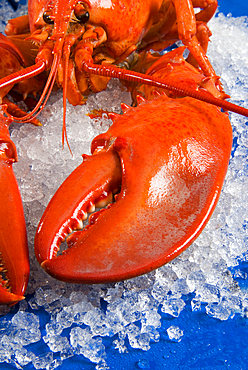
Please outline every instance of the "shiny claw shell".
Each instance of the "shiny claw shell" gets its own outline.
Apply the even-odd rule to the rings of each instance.
[[[12,305],[24,299],[24,294],[27,287],[29,276],[29,256],[25,221],[21,197],[16,179],[12,167],[13,162],[17,162],[17,155],[15,146],[10,138],[8,128],[9,123],[0,111],[0,192],[1,196],[0,219],[1,228],[0,229],[0,271],[1,275],[0,284],[0,304]]]
[[[232,131],[228,116],[218,108],[190,98],[172,99],[163,94],[150,101],[142,101],[137,108],[126,108],[123,115],[112,115],[114,123],[106,133],[100,135],[93,140],[92,147],[93,155],[86,158],[80,167],[75,170],[56,193],[47,208],[38,227],[35,240],[35,252],[38,260],[46,271],[55,278],[68,282],[83,283],[100,283],[113,282],[134,277],[148,272],[172,260],[190,245],[201,232],[209,219],[217,203],[226,173],[232,144]],[[120,186],[120,191],[115,201],[104,211],[92,216],[90,224],[86,229],[72,233],[77,227],[77,223],[102,194],[109,194],[117,191]],[[57,255],[60,243],[67,238],[68,248],[62,254]]]

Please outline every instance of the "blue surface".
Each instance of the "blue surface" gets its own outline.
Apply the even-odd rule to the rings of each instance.
[[[248,2],[245,0],[218,0],[219,8],[220,12],[224,13],[226,15],[231,13],[233,17],[246,16],[248,15]]]
[[[132,369],[153,369],[184,370],[188,369],[221,370],[227,369],[236,370],[243,370],[248,369],[248,347],[246,343],[248,332],[248,324],[247,319],[237,315],[232,319],[225,321],[214,320],[205,314],[204,305],[199,312],[192,312],[190,304],[191,296],[185,296],[186,308],[183,310],[178,318],[174,318],[161,312],[162,318],[162,326],[159,330],[161,337],[159,343],[152,343],[150,351],[133,350],[129,348],[129,353],[120,355],[111,345],[113,338],[109,340],[103,337],[103,341],[108,355],[108,364],[111,369],[122,370],[127,368]],[[244,15],[248,15],[248,2],[240,0],[219,0],[219,11],[226,15],[230,13],[235,17]],[[70,369],[91,370],[95,369],[95,364],[93,364],[82,356],[75,356],[65,361],[59,368],[61,370]],[[167,335],[166,330],[171,325],[175,325],[180,327],[185,333],[180,343],[175,343],[169,340]],[[34,344],[28,348],[37,354],[46,351],[44,344],[41,348],[39,344]],[[41,326],[43,330],[42,336],[45,334],[44,328],[47,313],[41,313]],[[240,278],[239,285],[244,289],[248,289],[248,281]],[[248,263],[242,263],[237,267],[245,273],[248,269]],[[14,366],[4,363],[0,365],[0,369],[14,369]],[[33,366],[27,365],[25,369],[33,369]],[[12,317],[8,315],[4,318]]]
[[[239,16],[248,15],[248,2],[245,0],[218,0],[219,8],[220,12],[224,13],[226,15],[230,13],[233,14],[231,15],[237,17]],[[20,0],[19,3],[24,4],[26,3],[26,0]],[[4,1],[6,0],[2,0],[0,1]]]
[[[166,369],[169,370],[186,370],[190,369],[199,370],[222,370],[226,369],[235,370],[244,370],[248,369],[248,349],[247,345],[248,327],[248,323],[247,319],[237,315],[232,319],[225,321],[216,320],[206,315],[204,305],[199,312],[192,312],[190,304],[191,295],[185,296],[186,307],[177,319],[160,312],[162,316],[161,325],[159,332],[161,337],[159,343],[151,343],[151,349],[146,352],[140,350],[128,348],[130,353],[120,355],[111,345],[113,338],[109,339],[103,338],[103,344],[105,345],[108,358],[108,366],[113,370],[135,369],[158,370]],[[57,369],[64,370],[70,369],[81,370],[91,370],[95,369],[95,364],[93,364],[82,356],[75,356],[64,361],[62,365]],[[172,325],[178,326],[184,331],[184,335],[180,343],[173,342],[169,340],[165,329]],[[39,354],[47,351],[46,346],[39,344],[30,345],[28,349],[35,353]],[[43,330],[42,335],[45,335],[44,326],[46,322],[46,315],[45,311],[40,317]],[[5,364],[0,364],[0,369],[15,369],[12,365]],[[244,272],[248,270],[248,263],[239,265],[239,269]],[[243,283],[243,288],[248,288],[248,283],[246,279]],[[33,366],[27,365],[25,370],[34,370]]]

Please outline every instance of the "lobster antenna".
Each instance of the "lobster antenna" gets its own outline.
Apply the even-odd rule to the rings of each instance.
[[[183,86],[177,83],[170,84],[165,82],[164,80],[140,73],[138,72],[125,70],[114,66],[98,65],[92,63],[82,62],[82,69],[89,73],[115,78],[136,82],[139,84],[144,84],[161,88],[172,91],[178,95],[191,97],[217,106],[221,108],[226,111],[231,111],[238,114],[248,117],[248,109],[239,106],[225,100],[220,99],[215,97],[210,93],[205,90],[201,89],[197,90],[191,88],[187,86]]]
[[[50,95],[55,81],[58,64],[60,59],[60,55],[55,54],[54,58],[50,72],[44,89],[41,95],[39,100],[33,110],[24,116],[22,117],[16,117],[12,116],[7,112],[5,112],[8,116],[9,117],[16,121],[20,121],[24,123],[28,122],[30,118],[35,118],[44,108]],[[25,79],[32,77],[33,77],[39,73],[30,76],[25,74]],[[18,76],[17,78],[17,82],[23,79]],[[41,60],[40,64],[46,62],[42,61]],[[2,87],[1,83],[1,79],[0,82],[0,88]],[[29,67],[24,70],[22,71],[26,71]],[[9,75],[8,77],[12,76],[13,75]],[[38,111],[39,107],[41,109]],[[41,72],[45,70],[43,68],[43,70]]]
[[[64,54],[64,58],[63,77],[63,117],[62,136],[62,146],[64,149],[64,141],[66,141],[68,148],[71,154],[72,155],[73,155],[70,147],[67,135],[66,124],[66,113],[67,93],[67,89],[68,73],[69,63],[70,49],[69,52],[65,52]]]
[[[39,61],[39,62],[35,64],[20,71],[15,72],[11,74],[0,79],[0,89],[4,88],[8,86],[13,85],[17,83],[35,76],[41,73],[46,69],[46,65],[44,61]]]

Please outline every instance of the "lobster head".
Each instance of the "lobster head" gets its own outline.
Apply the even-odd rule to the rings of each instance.
[[[34,0],[29,0],[28,8],[31,33],[34,33],[33,38],[37,37],[36,42],[40,41],[38,34],[46,29],[53,39],[66,38],[66,34],[72,36],[78,34],[80,29],[85,28],[86,31],[93,28],[97,28],[98,35],[109,53],[115,59],[125,52],[127,55],[127,49],[131,48],[130,52],[137,47],[134,46],[140,42],[151,26],[154,21],[154,17],[158,12],[164,0],[156,0],[151,3],[147,2],[139,2],[132,0],[122,2],[115,0],[85,0],[81,1],[75,0],[43,0],[38,2]],[[90,39],[89,34],[86,38]]]
[[[105,90],[110,77],[93,75],[84,71],[83,64],[92,62],[103,65],[108,65],[121,62],[134,51],[144,35],[148,32],[161,5],[164,0],[156,0],[151,3],[147,2],[128,1],[120,2],[116,0],[88,0],[84,1],[72,0],[45,0],[39,1],[29,0],[29,19],[31,34],[27,39],[38,45],[39,49],[34,70],[41,64],[43,69],[50,70],[48,79],[40,100],[33,113],[37,111],[45,94],[49,95],[55,81],[59,87],[63,88],[64,106],[63,131],[63,142],[66,137],[65,122],[66,97],[72,105],[84,104],[88,95],[93,92]]]
[[[107,132],[95,138],[92,144],[93,155],[84,157],[84,161],[67,179],[52,199],[45,212],[38,227],[35,240],[35,252],[38,260],[46,271],[54,277],[67,282],[88,283],[101,283],[117,281],[146,273],[164,264],[174,258],[192,243],[202,230],[213,212],[221,190],[227,168],[232,142],[232,132],[228,116],[217,108],[190,98],[174,99],[161,95],[151,101],[142,101],[136,109],[123,106],[126,112],[122,115],[112,115],[114,122]],[[92,212],[96,206],[104,206],[108,201],[112,202],[108,207],[91,215],[88,226],[83,230],[75,231],[86,217],[87,212]],[[69,247],[62,254],[58,255],[60,243],[66,239]],[[112,201],[112,194],[117,192],[116,199]]]

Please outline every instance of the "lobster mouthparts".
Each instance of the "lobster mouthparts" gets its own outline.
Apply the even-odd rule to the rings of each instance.
[[[68,282],[81,283],[99,283],[114,282],[141,275],[161,266],[174,258],[189,246],[201,232],[211,215],[218,200],[226,173],[232,145],[232,130],[227,114],[221,112],[219,108],[190,98],[172,99],[162,95],[151,101],[142,102],[137,108],[128,108],[122,116],[115,115],[113,124],[107,132],[95,138],[92,144],[93,156],[84,156],[84,161],[64,182],[49,204],[38,227],[35,242],[35,252],[38,260],[46,271],[55,278]],[[115,200],[108,208],[91,216],[90,225],[83,230],[74,232],[67,238],[68,248],[60,255],[56,256],[60,244],[71,231],[81,227],[82,219],[86,218],[86,212],[91,212],[102,198],[111,198],[121,185],[121,189]]]

